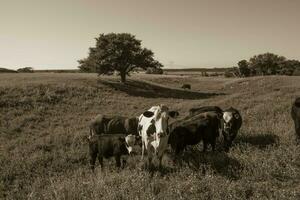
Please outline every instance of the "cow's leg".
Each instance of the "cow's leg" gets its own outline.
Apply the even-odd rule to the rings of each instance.
[[[211,141],[212,151],[215,151],[216,141],[216,139],[214,139]]]
[[[203,140],[203,152],[206,152],[208,144],[206,140]]]
[[[181,161],[183,152],[185,148],[185,146],[183,145],[177,145],[175,152],[175,154],[173,162],[176,164],[178,161],[181,167],[182,163],[181,165],[182,162]]]
[[[147,166],[150,171],[152,169],[152,165],[153,153],[151,152],[151,148],[148,147],[147,150],[147,155],[148,161]]]
[[[144,158],[145,144],[143,140],[142,143],[142,155],[141,160],[145,159]]]
[[[90,167],[92,170],[93,172],[95,168],[95,164],[98,152],[98,146],[96,141],[90,141],[89,143],[89,147],[90,163]]]
[[[162,154],[158,156],[159,162],[159,169],[162,169],[162,164],[163,152]]]
[[[122,159],[122,169],[125,168],[125,167],[127,163],[126,159]]]
[[[119,169],[121,167],[121,163],[120,159],[121,161],[120,155],[116,155],[115,157],[116,165]]]
[[[90,152],[90,167],[93,172],[95,168],[96,157],[97,159],[97,152]]]
[[[104,169],[103,160],[103,156],[102,155],[98,155],[98,158],[100,165],[102,171]]]
[[[222,133],[224,138],[224,143],[223,147],[225,151],[225,152],[229,151],[230,139],[229,135],[223,131]]]

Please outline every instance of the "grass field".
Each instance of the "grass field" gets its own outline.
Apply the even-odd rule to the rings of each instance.
[[[0,74],[0,198],[7,199],[300,199],[300,146],[296,143],[293,124],[290,115],[291,104],[295,97],[300,95],[300,77],[292,77],[278,76],[231,79],[219,77],[213,77],[166,75],[150,75],[136,74],[129,78],[126,85],[121,85],[116,77],[99,77],[95,74],[67,73],[34,73],[32,74]],[[151,174],[141,168],[140,156],[130,158],[124,170],[119,171],[114,167],[113,160],[105,162],[106,167],[103,172],[97,167],[94,175],[88,168],[88,148],[85,137],[88,133],[88,123],[98,113],[131,116],[137,116],[152,106],[160,103],[167,104],[170,108],[180,112],[180,117],[186,116],[190,108],[198,106],[215,105],[225,108],[232,106],[240,110],[244,120],[242,127],[232,149],[229,153],[220,152],[201,154],[198,146],[190,149],[185,154],[185,161],[182,167],[174,166],[167,153],[163,160],[164,169]],[[186,91],[179,89],[184,82],[192,85],[192,91]]]

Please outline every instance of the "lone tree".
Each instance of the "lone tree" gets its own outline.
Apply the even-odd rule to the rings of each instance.
[[[17,72],[26,73],[33,73],[34,71],[35,70],[31,67],[23,67],[25,68],[21,68],[17,69]]]
[[[141,40],[136,39],[134,35],[127,33],[110,33],[108,34],[101,34],[96,40],[96,46],[89,48],[89,54],[87,58],[78,61],[80,65],[79,67],[81,71],[90,72],[96,72],[100,75],[106,74],[109,75],[113,74],[116,70],[121,77],[121,82],[125,83],[127,74],[128,76],[130,72],[139,68],[145,69],[150,68],[160,68],[164,66],[159,62],[154,59],[154,53],[150,50],[146,48],[141,48]]]
[[[241,76],[246,77],[250,76],[250,70],[248,64],[249,63],[245,60],[242,60],[238,62],[239,71]]]

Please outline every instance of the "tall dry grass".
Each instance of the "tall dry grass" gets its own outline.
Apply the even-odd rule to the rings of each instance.
[[[296,142],[290,114],[290,107],[294,98],[300,95],[300,79],[296,77],[259,77],[243,79],[208,78],[195,76],[157,75],[135,75],[132,83],[124,87],[114,78],[102,77],[100,82],[95,74],[47,74],[0,74],[0,198],[7,199],[300,199],[300,147]],[[199,146],[194,147],[185,152],[182,167],[172,164],[168,153],[164,158],[164,169],[150,173],[144,170],[139,156],[128,158],[128,164],[123,171],[114,167],[113,160],[105,161],[106,168],[102,172],[98,167],[94,175],[88,168],[88,148],[84,137],[88,132],[88,122],[97,114],[101,113],[131,116],[138,115],[153,105],[163,103],[180,112],[180,117],[184,117],[192,107],[206,105],[218,105],[224,108],[232,106],[240,110],[244,120],[243,125],[230,153],[219,152],[202,154],[199,150]],[[184,83],[191,84],[195,97],[191,93],[177,90]],[[169,97],[163,94],[153,95],[158,87],[163,87],[165,92],[174,93]],[[147,90],[140,86],[140,81],[147,81]]]

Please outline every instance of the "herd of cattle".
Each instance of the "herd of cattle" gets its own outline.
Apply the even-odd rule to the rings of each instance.
[[[90,132],[88,138],[89,143],[90,163],[91,169],[94,170],[96,159],[98,158],[101,168],[103,168],[103,158],[115,157],[117,167],[121,167],[121,156],[135,153],[135,146],[139,144],[142,148],[142,160],[146,150],[148,161],[148,165],[151,165],[153,157],[157,155],[161,167],[162,158],[164,153],[170,144],[172,151],[176,157],[180,156],[188,145],[195,145],[203,141],[203,153],[207,150],[209,144],[213,152],[216,147],[216,140],[221,133],[223,137],[223,149],[228,152],[242,124],[242,117],[240,113],[237,109],[231,107],[223,111],[219,106],[207,106],[189,109],[189,115],[179,120],[169,123],[169,118],[176,118],[179,114],[178,112],[169,110],[168,106],[162,105],[152,107],[139,116],[130,118],[126,117],[118,116],[97,115],[90,125]],[[297,98],[293,104],[291,114],[294,121],[296,133],[300,138],[300,98]]]

